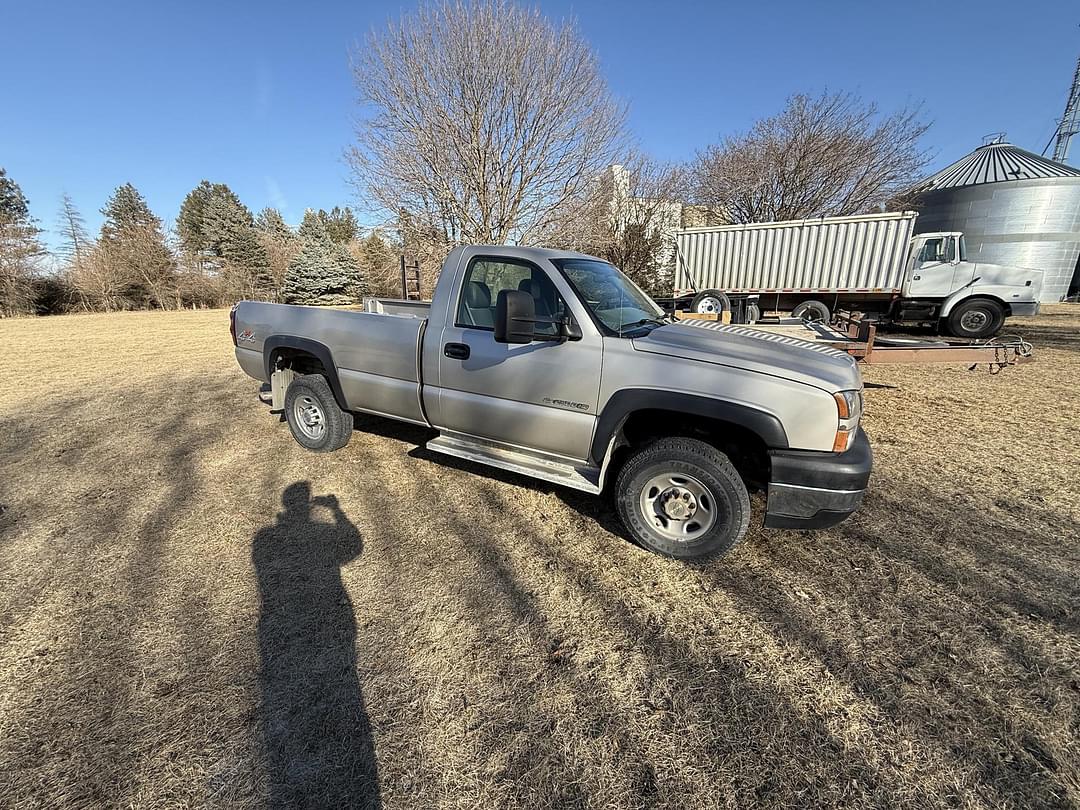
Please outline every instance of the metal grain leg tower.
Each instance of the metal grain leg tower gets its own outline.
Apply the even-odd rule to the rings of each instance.
[[[1066,104],[1064,114],[1058,127],[1055,137],[1055,145],[1053,155],[1053,160],[1064,163],[1068,158],[1071,139],[1075,135],[1080,134],[1080,59],[1078,59],[1077,66]]]

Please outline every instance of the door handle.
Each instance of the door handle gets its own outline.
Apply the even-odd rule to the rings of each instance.
[[[468,359],[470,355],[470,348],[467,344],[452,342],[444,345],[444,355],[449,358],[460,359]]]
[[[921,277],[919,275],[915,275],[914,277],[913,275],[913,280],[920,280]]]

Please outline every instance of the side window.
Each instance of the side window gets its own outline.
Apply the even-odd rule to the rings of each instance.
[[[494,325],[495,306],[500,290],[519,290],[529,292],[533,297],[537,318],[563,318],[566,313],[565,305],[547,274],[532,265],[508,259],[478,258],[471,262],[466,272],[459,300],[455,325],[459,327],[492,330]],[[534,325],[536,334],[553,336],[557,334],[556,324],[538,324]]]
[[[919,264],[943,261],[943,240],[939,238],[928,240],[925,242],[919,256]]]

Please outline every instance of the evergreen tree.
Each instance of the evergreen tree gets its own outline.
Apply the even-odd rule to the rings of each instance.
[[[186,196],[181,206],[177,221],[177,233],[183,250],[193,256],[199,256],[208,252],[209,248],[204,231],[205,208],[211,198],[228,187],[223,184],[212,184],[203,179],[199,185]]]
[[[105,218],[101,231],[102,240],[108,242],[124,238],[125,232],[131,232],[141,228],[148,228],[161,232],[162,222],[150,209],[140,192],[130,182],[116,188],[101,212]],[[162,242],[164,245],[164,237],[162,233]]]
[[[215,256],[256,271],[266,268],[267,258],[255,230],[254,219],[250,211],[231,190],[226,189],[224,193],[215,194],[207,202],[203,224],[204,234],[209,251]]]
[[[165,308],[175,300],[176,269],[173,254],[166,242],[161,221],[150,209],[144,198],[131,184],[127,183],[117,188],[101,211],[105,218],[101,231],[99,242],[110,277],[122,281],[125,297],[140,306]]]
[[[320,208],[318,216],[323,223],[331,240],[339,244],[344,244],[356,240],[358,233],[358,226],[355,216],[349,207],[340,208],[336,206],[328,213]]]
[[[282,290],[283,300],[287,303],[337,305],[355,303],[365,292],[357,262],[344,246],[336,243],[331,239],[323,220],[319,215],[308,210],[299,229],[300,250],[289,264]]]
[[[0,226],[7,225],[27,225],[30,221],[28,203],[19,185],[7,175],[6,170],[0,166]]]
[[[229,284],[236,293],[257,298],[264,298],[272,295],[275,285],[266,248],[259,238],[251,212],[227,185],[203,180],[184,200],[177,221],[177,228],[184,250],[198,258],[201,264],[209,264],[211,268],[229,277]]]
[[[34,310],[33,284],[39,261],[44,251],[39,239],[40,230],[30,216],[28,202],[18,184],[7,176],[5,169],[0,168],[0,317],[22,314],[31,314]]]
[[[268,256],[270,271],[274,281],[273,287],[275,291],[280,291],[284,283],[288,266],[299,251],[299,241],[297,235],[285,222],[280,212],[273,208],[264,208],[255,219],[255,226],[258,237]]]
[[[293,239],[297,236],[286,223],[281,213],[276,208],[266,207],[260,211],[255,221],[256,228],[261,232],[285,241]]]

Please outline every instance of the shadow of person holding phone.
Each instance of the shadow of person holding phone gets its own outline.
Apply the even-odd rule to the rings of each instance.
[[[360,555],[363,541],[358,530],[344,515],[334,495],[312,498],[309,482],[294,482],[282,492],[283,509],[274,524],[260,529],[253,538],[252,557],[258,580],[261,610],[257,628],[261,695],[259,716],[271,807],[317,806],[326,807],[377,808],[381,806],[374,744],[357,675],[356,628],[353,607],[341,578],[341,567]],[[333,522],[315,520],[311,507],[329,512]]]

